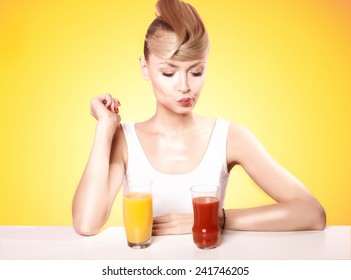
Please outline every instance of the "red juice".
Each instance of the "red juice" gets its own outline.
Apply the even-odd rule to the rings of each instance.
[[[215,197],[197,197],[193,198],[194,218],[194,224],[192,229],[193,233],[193,239],[195,244],[199,247],[203,249],[216,247],[219,241],[220,231],[218,220],[219,203],[219,199]]]

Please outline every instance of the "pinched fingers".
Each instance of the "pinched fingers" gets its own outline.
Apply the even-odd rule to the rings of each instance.
[[[121,105],[121,104],[119,100],[115,98],[113,98],[112,106],[111,107],[112,111],[116,112],[117,114],[119,111],[118,107]]]
[[[115,98],[113,98],[111,94],[103,94],[94,98],[93,97],[92,103],[96,102],[97,100],[100,104],[101,102],[105,107],[111,111],[116,112],[118,112],[118,106],[120,106],[121,105],[119,100]]]
[[[91,100],[90,107],[90,112],[97,120],[101,114],[105,114],[107,112],[103,113],[106,109],[111,112],[114,113],[118,113],[119,111],[118,107],[121,105],[119,100],[115,98],[114,98],[109,94],[102,94],[102,95],[95,97]]]
[[[113,99],[112,95],[107,93],[96,97],[96,99],[97,99],[107,107],[105,108],[109,108],[111,106]]]

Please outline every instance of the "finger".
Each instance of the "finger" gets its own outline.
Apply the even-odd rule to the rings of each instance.
[[[94,98],[91,102],[91,109],[95,112],[97,109],[100,110],[103,108],[105,108],[104,104],[102,102],[99,98]]]
[[[105,103],[106,108],[111,109],[111,106],[113,102],[113,99],[111,95],[109,94],[108,93],[106,100],[106,105]]]
[[[186,225],[182,226],[172,227],[153,229],[152,231],[152,235],[166,235],[191,234],[192,232],[192,226]]]
[[[153,224],[153,230],[164,229],[164,228],[168,228],[172,227],[172,224],[170,223],[160,223],[158,224]]]
[[[111,111],[117,113],[118,111],[117,104],[114,98],[112,101],[111,107]]]
[[[116,102],[117,106],[120,106],[121,105],[120,101],[116,98],[114,98],[112,99]]]
[[[121,104],[119,100],[115,98],[112,100],[114,100],[114,104],[115,108],[114,106],[114,112],[118,113],[119,112],[119,108],[118,108]]]
[[[153,222],[157,224],[160,223],[169,223],[172,219],[170,215],[164,215],[162,216],[154,217]]]
[[[97,99],[103,103],[106,103],[106,100],[109,98],[110,94],[106,93],[100,95],[94,98]]]
[[[109,108],[111,105],[113,99],[111,95],[112,94],[103,94],[97,97],[97,98],[101,103],[105,105],[106,108]]]
[[[99,106],[103,106],[100,101],[96,98],[95,98],[91,100],[90,105],[90,114],[95,118],[97,118],[96,111],[96,110]]]
[[[163,228],[165,229],[160,229],[152,230],[152,235],[156,236],[161,235],[168,235],[175,234],[174,231],[174,229],[172,228]]]

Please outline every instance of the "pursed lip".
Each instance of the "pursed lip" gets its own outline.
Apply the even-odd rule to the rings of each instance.
[[[193,99],[190,97],[184,97],[180,99],[179,98],[178,102],[187,102]]]
[[[189,97],[183,97],[177,101],[181,106],[186,107],[190,107],[193,103],[193,98]]]

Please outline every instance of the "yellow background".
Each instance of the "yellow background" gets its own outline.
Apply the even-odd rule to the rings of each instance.
[[[139,73],[138,58],[142,53],[144,33],[154,17],[155,0],[93,1],[0,0],[0,119],[1,123],[0,152],[0,225],[71,225],[71,201],[89,154],[94,134],[95,120],[89,115],[89,102],[93,96],[108,92],[122,100],[121,113],[123,121],[137,121],[150,117],[154,110],[154,99],[150,83],[144,81]],[[194,0],[190,2],[197,8],[207,26],[211,41],[211,48],[207,81],[196,110],[201,114],[223,118],[243,124],[255,133],[275,159],[299,178],[323,204],[327,212],[329,225],[351,225],[350,149],[351,137],[351,78],[351,2],[346,0],[254,1]],[[271,202],[239,167],[234,169],[228,188],[227,207],[248,207]],[[121,197],[119,195],[107,225],[122,225]]]

